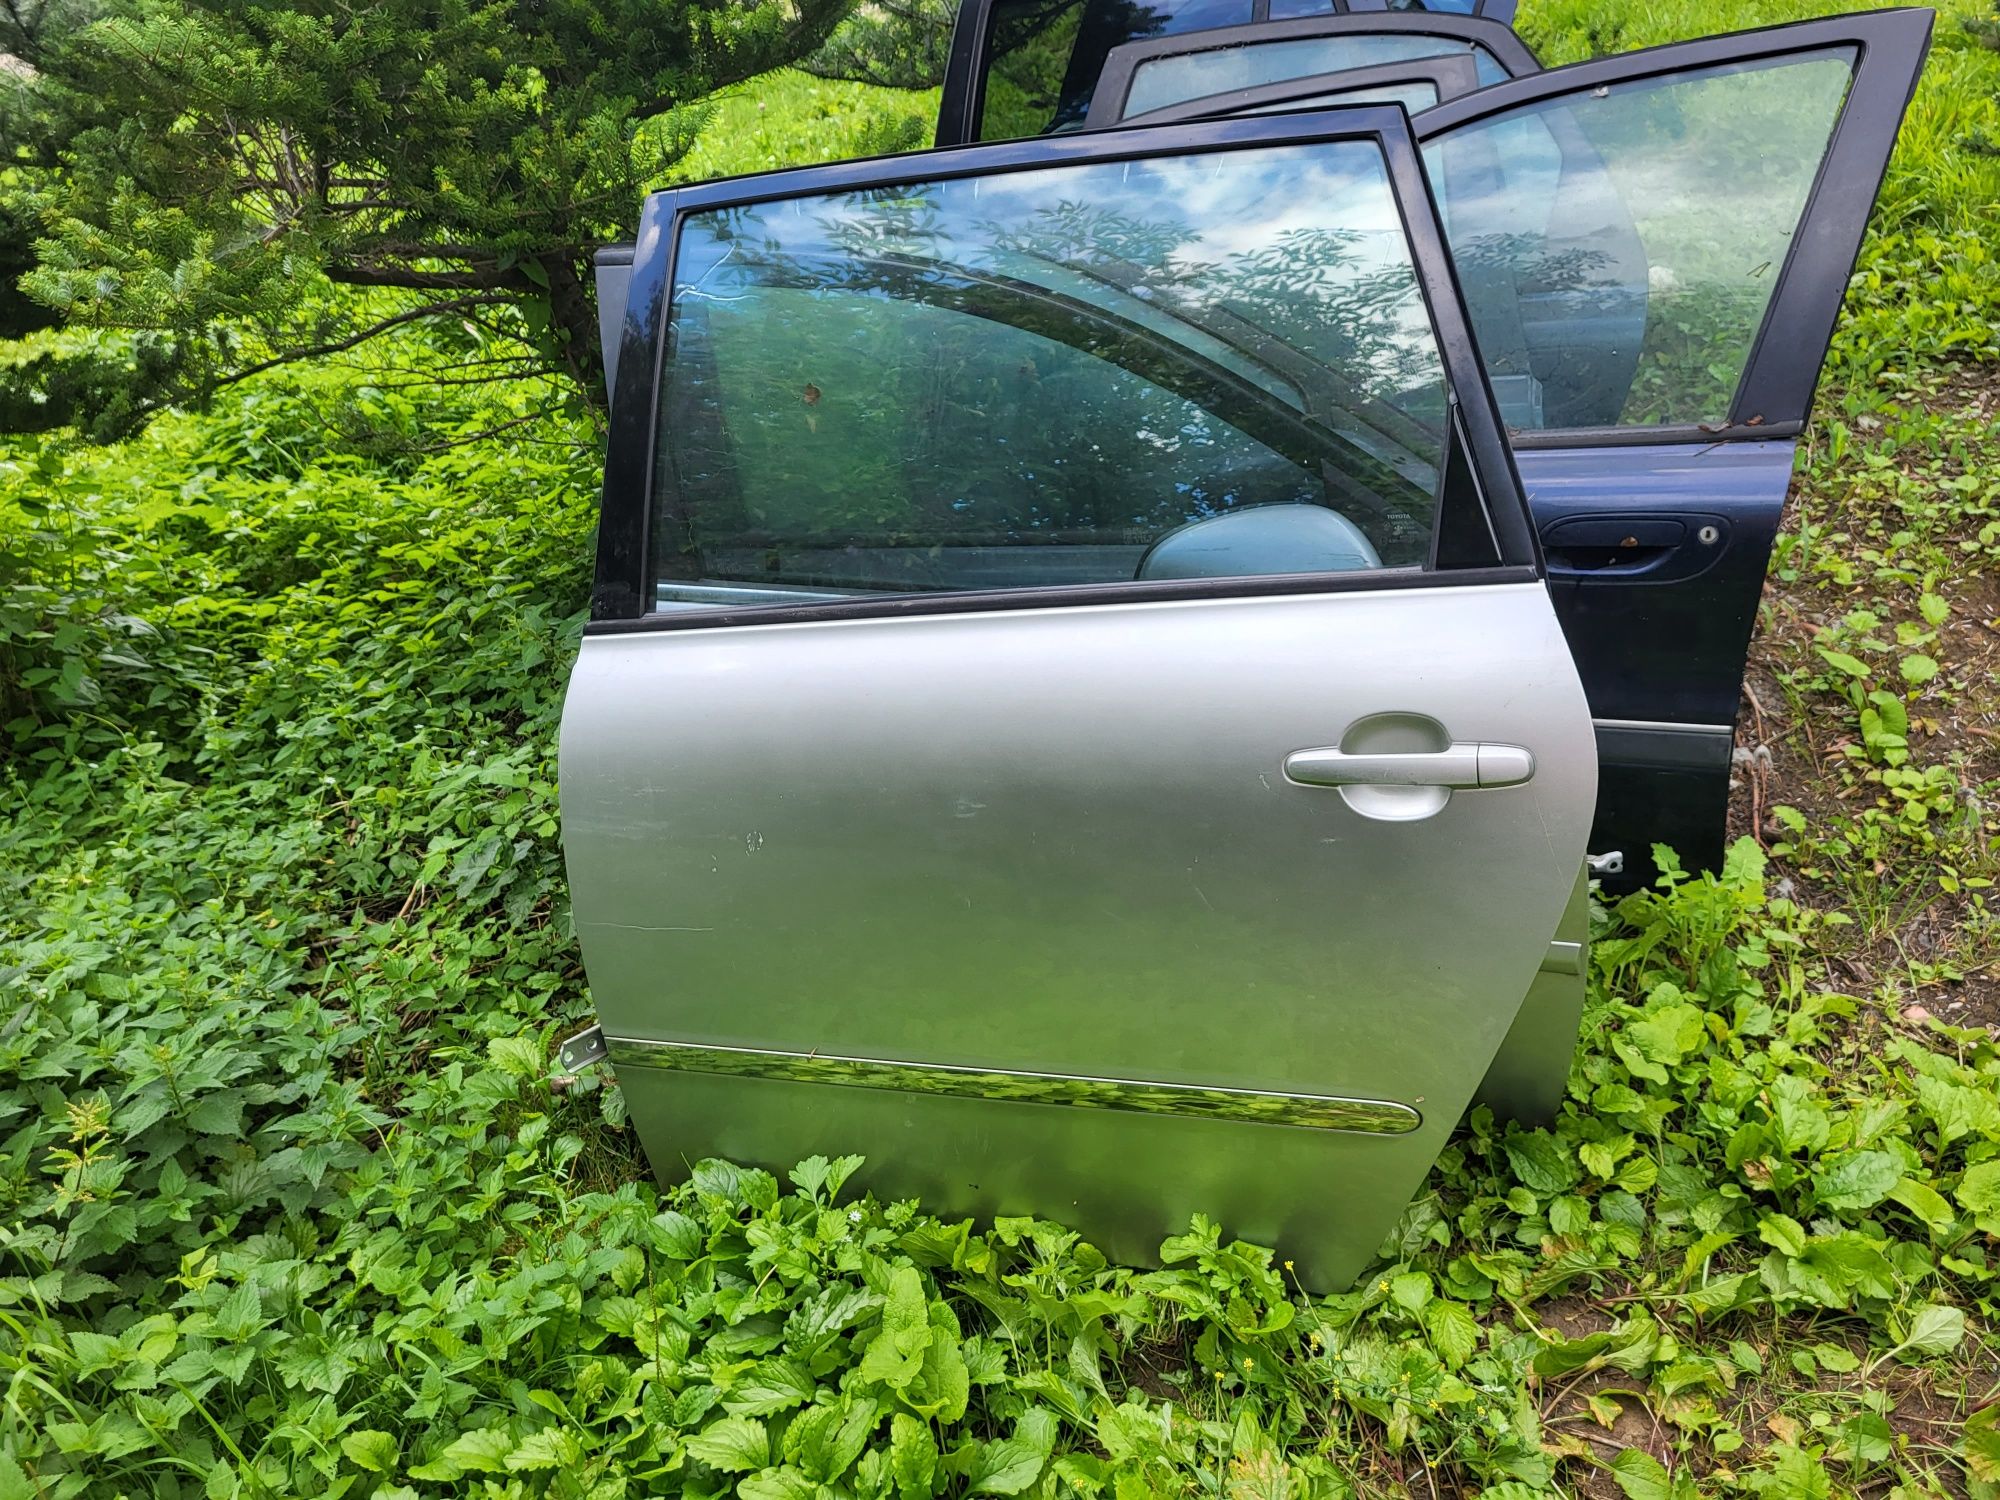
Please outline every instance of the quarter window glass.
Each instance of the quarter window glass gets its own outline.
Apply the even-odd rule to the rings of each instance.
[[[680,231],[670,312],[653,538],[662,609],[874,592],[908,593],[1421,565],[1426,556],[1442,459],[1443,370],[1379,150],[1372,143],[1338,142],[1060,167],[792,200],[688,216]]]
[[[1145,61],[1136,68],[1120,115],[1128,117],[1209,95],[1318,74],[1441,55],[1473,53],[1482,85],[1507,76],[1488,52],[1456,38],[1408,33],[1356,33],[1330,36],[1305,37],[1168,55]]]
[[[1506,423],[1517,429],[1710,424],[1725,420],[1846,96],[1855,54],[1840,48],[1771,62],[1684,73],[1561,98],[1458,130],[1426,147],[1426,161],[1483,355]]]

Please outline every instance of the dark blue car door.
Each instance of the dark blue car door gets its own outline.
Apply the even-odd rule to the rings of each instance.
[[[1899,8],[1673,44],[1519,77],[1441,102],[1413,120],[1490,380],[1529,496],[1555,601],[1592,707],[1602,766],[1593,850],[1624,852],[1623,886],[1650,879],[1652,844],[1670,844],[1690,867],[1715,866],[1724,843],[1736,716],[1747,649],[1801,434],[1862,235],[1929,42],[1933,12]],[[1215,96],[1213,113],[1232,112],[1228,95]]]
[[[1933,12],[1908,9],[1850,15],[1661,47],[1536,74],[1442,103],[1414,121],[1490,379],[1508,426],[1546,557],[1551,588],[1596,719],[1602,773],[1593,849],[1625,852],[1627,885],[1649,878],[1651,844],[1671,844],[1690,865],[1713,866],[1723,847],[1736,716],[1748,644],[1801,433],[1870,210],[1929,41]]]

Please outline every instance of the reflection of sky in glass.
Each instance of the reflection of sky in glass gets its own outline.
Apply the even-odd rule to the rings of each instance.
[[[1455,38],[1416,34],[1360,33],[1346,35],[1309,37],[1166,56],[1144,62],[1134,72],[1122,114],[1130,116],[1212,94],[1328,72],[1449,54],[1465,54],[1469,45]]]
[[[1443,373],[1379,144],[1364,140],[1253,147],[1146,160],[1078,163],[789,199],[695,214],[682,224],[675,271],[661,455],[676,510],[660,527],[662,577],[843,588],[943,588],[1132,579],[1152,541],[1185,524],[1243,506],[1283,505],[1339,511],[1383,566],[1413,566],[1425,555],[1443,436],[1408,412],[1442,412]]]
[[[1073,290],[1079,266],[1092,273],[1099,303],[1135,322],[1174,325],[1172,309],[1222,308],[1362,383],[1442,378],[1426,313],[1416,289],[1404,232],[1378,148],[1367,142],[1331,142],[1044,168],[853,193],[808,197],[693,217],[684,228],[678,259],[676,301],[738,296],[773,256],[799,261],[852,259],[856,247]],[[1298,314],[1360,305],[1375,323],[1368,353],[1355,353],[1352,328]],[[1307,257],[1288,278],[1276,275],[1272,257],[1287,250]],[[1121,292],[1097,274],[1115,264],[1127,286]],[[1182,325],[1177,337],[1194,347],[1205,341]],[[1088,229],[1081,244],[1064,226]],[[1269,294],[1282,281],[1282,300]]]

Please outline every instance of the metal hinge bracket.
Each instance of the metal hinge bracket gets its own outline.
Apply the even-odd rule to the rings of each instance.
[[[1620,874],[1624,871],[1624,856],[1622,851],[1614,850],[1606,853],[1587,856],[1587,867],[1591,878],[1597,878]]]
[[[574,1075],[585,1067],[605,1059],[608,1055],[608,1048],[601,1025],[594,1025],[564,1040],[559,1047],[558,1060],[563,1071]]]

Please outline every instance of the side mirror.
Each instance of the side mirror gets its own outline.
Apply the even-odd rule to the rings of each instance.
[[[1140,559],[1136,580],[1186,579],[1345,571],[1380,568],[1380,557],[1360,528],[1337,512],[1316,504],[1284,502],[1245,507],[1191,522],[1157,539]]]

